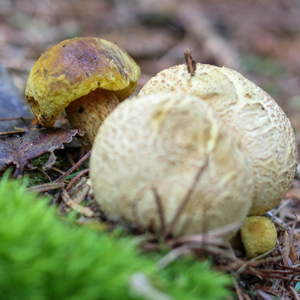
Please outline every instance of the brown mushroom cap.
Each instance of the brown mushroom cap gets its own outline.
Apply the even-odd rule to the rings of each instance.
[[[295,137],[290,122],[280,107],[268,94],[237,72],[225,67],[220,68],[215,66],[207,65],[198,63],[194,76],[188,74],[186,65],[174,66],[159,73],[148,81],[138,95],[143,95],[160,91],[168,92],[172,91],[190,93],[201,97],[217,111],[225,122],[233,128],[239,136],[243,146],[249,154],[253,167],[255,188],[252,207],[249,215],[262,215],[277,205],[285,195],[293,180],[296,171],[297,151]]]
[[[51,48],[41,55],[31,70],[27,84],[25,93],[28,100],[32,107],[34,113],[42,125],[48,127],[52,127],[60,114],[71,102],[100,88],[111,91],[115,91],[119,100],[123,100],[135,89],[140,72],[139,68],[133,60],[122,50],[117,45],[100,38],[85,37],[66,40]]]
[[[217,113],[204,101],[196,96],[177,93],[157,93],[127,100],[120,104],[104,121],[95,139],[90,162],[90,175],[95,198],[100,204],[102,210],[109,216],[137,223],[141,226],[158,231],[162,228],[159,208],[153,192],[154,188],[160,197],[166,226],[171,223],[185,196],[192,185],[198,172],[202,172],[192,192],[191,196],[171,233],[177,236],[197,233],[224,226],[238,221],[242,222],[250,209],[253,190],[252,168],[247,154],[231,130],[222,120]]]

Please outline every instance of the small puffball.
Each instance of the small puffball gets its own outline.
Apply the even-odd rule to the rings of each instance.
[[[276,245],[277,239],[277,232],[275,227],[273,223],[267,217],[259,216],[250,216],[252,217],[247,217],[241,229],[241,237],[246,251],[246,255],[249,259],[265,253],[271,250]]]

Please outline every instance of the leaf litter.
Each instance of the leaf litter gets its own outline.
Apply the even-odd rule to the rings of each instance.
[[[21,176],[25,167],[32,169],[33,167],[30,163],[31,160],[47,152],[51,153],[48,161],[45,165],[45,170],[50,168],[55,163],[56,159],[54,153],[55,149],[64,149],[64,143],[69,143],[76,134],[82,135],[83,134],[76,129],[71,130],[69,129],[66,130],[57,128],[55,129],[49,129],[33,130],[19,137],[12,137],[0,139],[0,171],[4,170],[10,165],[15,165],[15,170],[13,176],[17,177]]]

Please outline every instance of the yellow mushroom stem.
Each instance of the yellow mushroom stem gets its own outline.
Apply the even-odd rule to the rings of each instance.
[[[96,90],[72,102],[65,110],[69,121],[72,128],[82,129],[85,133],[84,136],[79,139],[83,147],[87,150],[91,149],[92,144],[100,126],[104,120],[113,109],[119,104],[119,100],[113,92],[107,90],[101,89],[96,89]]]

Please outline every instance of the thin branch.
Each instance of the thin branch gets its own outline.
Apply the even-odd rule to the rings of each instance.
[[[241,289],[238,283],[237,282],[237,281],[234,277],[233,275],[232,278],[234,285],[236,293],[238,297],[238,300],[244,300],[244,297],[243,297]]]
[[[192,77],[193,75],[194,77],[195,73],[197,66],[195,61],[193,60],[191,52],[188,48],[185,53],[184,51],[184,57],[188,72]]]
[[[188,190],[186,194],[181,203],[177,209],[177,211],[173,219],[170,224],[166,226],[165,230],[162,235],[164,237],[165,237],[171,232],[179,218],[183,210],[184,210],[188,203],[197,185],[200,178],[208,164],[208,159],[207,157],[206,161],[203,166],[200,167],[194,179],[192,184]]]
[[[58,178],[55,182],[60,182],[62,181],[69,175],[89,157],[91,153],[91,150],[89,150],[83,157],[64,174]]]
[[[61,195],[64,202],[71,208],[86,217],[90,218],[95,217],[95,214],[90,208],[82,206],[77,203],[73,200],[65,189],[63,189]]]
[[[274,248],[267,252],[248,261],[237,270],[237,273],[240,274],[249,266],[256,262],[258,264],[265,263],[263,262],[273,261],[282,260],[282,257],[280,256],[268,258],[261,260],[259,259],[263,257],[264,257],[274,250],[277,246],[277,244]]]
[[[26,128],[23,129],[14,131],[0,132],[0,136],[9,135],[21,133],[24,133],[28,131],[28,129]]]
[[[217,245],[221,246],[225,246],[226,244],[222,237],[237,230],[241,226],[241,222],[236,222],[220,228],[209,231],[208,232],[195,235],[184,236],[182,237],[172,239],[167,242],[167,245],[171,246],[172,245],[191,243],[201,244],[205,243]]]
[[[288,287],[290,288],[288,288],[292,294],[295,300],[300,300],[300,297],[297,291],[291,286]]]
[[[85,169],[80,172],[74,177],[72,179],[69,183],[66,188],[66,191],[69,191],[74,183],[81,177],[87,173],[89,172],[89,168]]]
[[[27,188],[26,191],[31,192],[43,193],[52,190],[59,189],[64,187],[64,183],[60,182],[53,182],[51,183],[43,184]]]
[[[273,300],[273,299],[270,295],[266,293],[261,290],[258,290],[257,293],[262,300]]]
[[[26,117],[8,117],[0,118],[0,121],[4,121],[17,120],[34,120],[37,118],[33,116],[28,116]]]
[[[157,206],[158,211],[161,225],[161,232],[164,232],[165,228],[165,217],[164,210],[162,205],[162,201],[160,195],[158,193],[156,188],[152,188],[152,189],[155,199]]]

